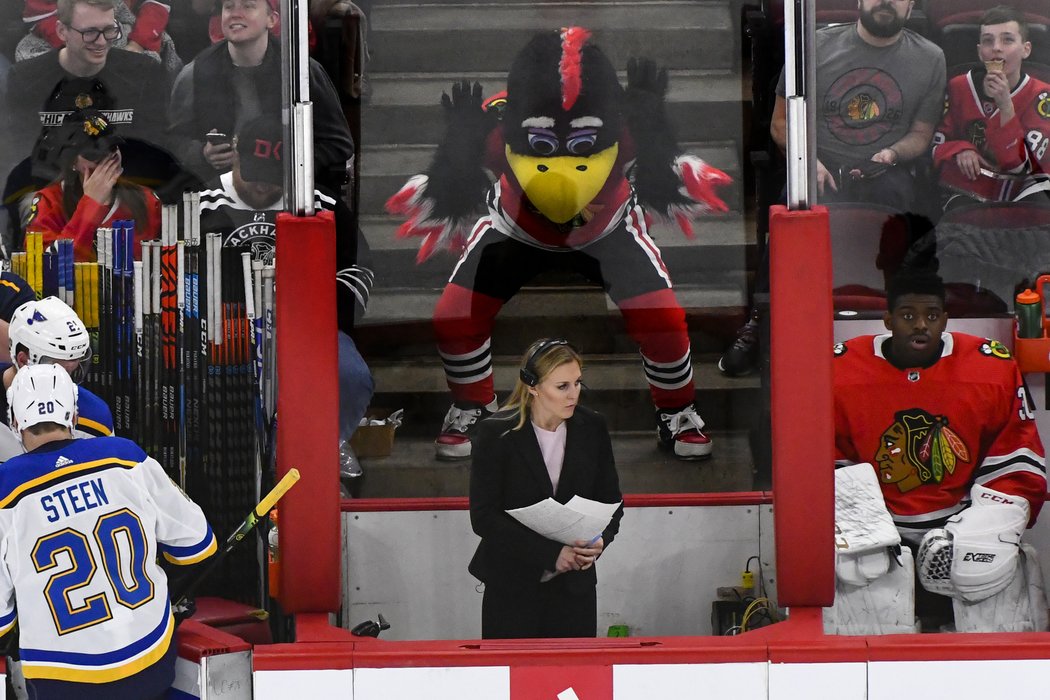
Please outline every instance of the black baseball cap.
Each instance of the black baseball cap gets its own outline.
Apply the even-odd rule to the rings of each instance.
[[[124,143],[124,139],[117,134],[117,129],[101,111],[93,109],[76,110],[65,116],[61,125],[47,128],[36,143],[33,154],[33,163],[34,173],[45,174],[49,179],[67,167],[78,154],[88,160],[97,161],[107,156]]]
[[[70,128],[77,133],[78,145],[77,154],[90,161],[98,161],[111,153],[124,143],[124,139],[117,134],[117,130],[102,113],[95,110],[86,110],[73,113],[66,119],[70,121]]]
[[[237,150],[241,179],[247,182],[263,182],[282,186],[284,181],[283,148],[283,127],[279,118],[267,115],[254,118],[242,125],[237,134]]]

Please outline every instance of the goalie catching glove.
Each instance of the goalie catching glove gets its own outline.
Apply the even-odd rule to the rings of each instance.
[[[1007,587],[1019,571],[1020,540],[1029,519],[1029,506],[1026,500],[975,484],[971,490],[972,506],[949,519],[945,527],[931,530],[924,537],[919,548],[917,561],[920,581],[927,590],[971,602],[981,601],[994,595]]]

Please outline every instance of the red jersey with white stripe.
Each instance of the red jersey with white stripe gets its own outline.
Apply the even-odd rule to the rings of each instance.
[[[1031,508],[1031,524],[1039,513],[1046,492],[1045,457],[1031,409],[1032,405],[1020,373],[1008,350],[999,342],[959,333],[942,333],[942,356],[929,368],[898,369],[885,358],[883,347],[891,335],[862,336],[835,346],[834,383],[836,466],[869,462],[875,467],[887,507],[903,536],[915,538],[968,506],[970,486],[975,483],[1028,500]]]
[[[1011,201],[1042,190],[1050,190],[1050,148],[1050,85],[1026,74],[1011,94],[1016,115],[1005,124],[1001,124],[1000,112],[994,101],[984,95],[981,86],[983,72],[970,71],[948,81],[945,114],[934,136],[933,158],[940,171],[940,181],[943,186],[991,201]],[[975,150],[993,165],[996,172],[1030,177],[1001,179],[982,174],[973,182],[960,171],[955,160],[956,155],[965,150]]]

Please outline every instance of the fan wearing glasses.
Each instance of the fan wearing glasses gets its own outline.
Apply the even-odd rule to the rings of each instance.
[[[122,37],[122,31],[115,18],[115,0],[58,0],[56,32],[64,45],[34,58],[16,63],[11,69],[8,80],[8,104],[11,120],[10,131],[21,149],[31,147],[42,129],[61,125],[65,116],[76,110],[99,109],[113,125],[120,128],[122,135],[157,144],[161,143],[167,110],[168,81],[163,68],[155,61],[139,53],[115,48],[112,43]]]
[[[69,73],[79,76],[89,76],[95,74],[104,67],[113,42],[122,36],[121,26],[115,21],[113,8],[107,9],[84,2],[71,3],[70,23],[68,25],[60,19],[56,26],[56,32],[64,46],[59,51],[58,57],[60,65]]]
[[[137,52],[150,51],[158,60],[165,49],[165,45],[170,39],[166,31],[171,10],[167,4],[153,0],[125,0],[116,9],[116,20],[120,24],[126,41],[121,41],[121,35],[107,36],[108,41],[115,42],[118,47]],[[15,61],[26,60],[50,49],[62,47],[66,42],[58,33],[57,0],[25,0],[22,15],[23,23],[31,26],[30,32],[20,41],[15,51]]]

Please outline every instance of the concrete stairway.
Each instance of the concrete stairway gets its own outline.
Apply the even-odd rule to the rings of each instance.
[[[358,333],[359,345],[374,372],[377,386],[373,407],[406,409],[406,423],[399,429],[391,457],[363,460],[366,476],[358,487],[361,496],[465,495],[469,463],[437,463],[431,446],[449,401],[429,322],[434,303],[456,260],[441,253],[420,266],[414,262],[418,242],[395,239],[398,222],[384,215],[382,203],[412,175],[424,171],[444,130],[439,97],[458,78],[481,81],[487,96],[503,89],[510,60],[535,31],[577,24],[587,27],[621,72],[630,56],[647,56],[671,69],[668,111],[682,147],[727,171],[735,182],[724,194],[732,212],[698,222],[696,239],[688,240],[674,226],[658,225],[654,233],[689,319],[700,410],[716,438],[716,456],[701,467],[678,462],[654,447],[655,420],[634,342],[625,335],[619,313],[601,290],[567,274],[543,273],[502,310],[493,335],[497,389],[502,397],[511,386],[516,359],[530,341],[542,336],[563,335],[578,345],[587,357],[585,403],[609,417],[625,490],[639,492],[743,490],[751,487],[752,462],[747,433],[760,400],[758,378],[727,380],[713,366],[745,315],[748,257],[754,255],[754,226],[746,205],[742,160],[746,90],[741,77],[738,6],[728,1],[604,1],[554,3],[514,2],[463,4],[434,0],[410,4],[379,0],[371,7],[371,98],[361,109],[360,180],[361,224],[372,249],[376,278],[370,310]]]

